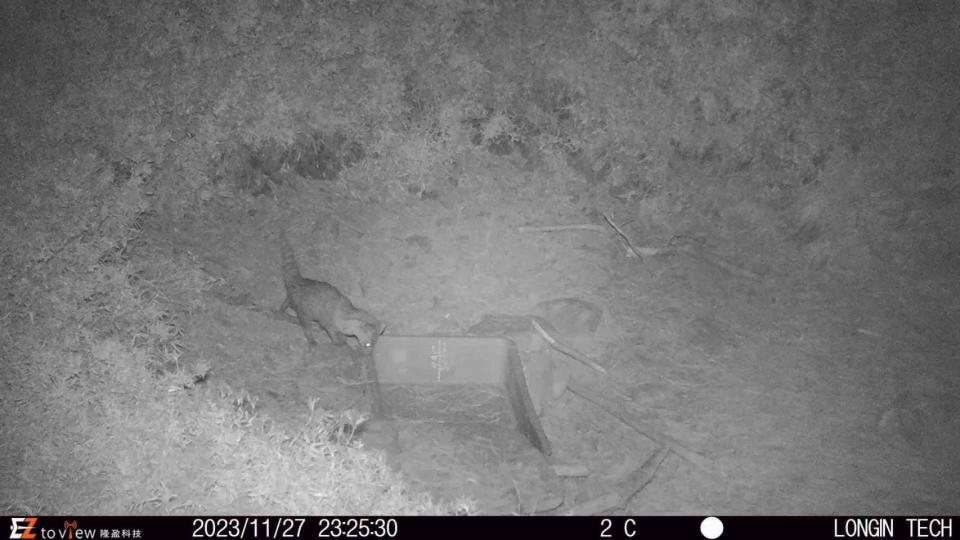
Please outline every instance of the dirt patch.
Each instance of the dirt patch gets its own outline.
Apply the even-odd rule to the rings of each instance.
[[[516,232],[546,195],[529,174],[529,183],[497,193],[484,189],[484,202],[467,207],[463,186],[435,200],[418,199],[400,204],[342,202],[315,184],[288,193],[293,236],[307,276],[330,280],[353,295],[355,302],[388,322],[388,334],[457,334],[489,312],[531,313],[539,301],[564,295],[586,297],[604,310],[597,334],[564,336],[608,370],[605,376],[568,359],[553,359],[571,372],[571,384],[607,397],[631,415],[633,427],[577,393],[568,391],[550,405],[541,420],[556,452],[548,461],[514,432],[482,425],[396,422],[376,425],[367,444],[385,451],[394,467],[441,498],[467,494],[484,513],[531,512],[569,508],[627,488],[623,484],[667,439],[683,447],[669,454],[649,484],[627,507],[652,512],[694,511],[777,512],[788,507],[810,513],[892,508],[947,510],[956,487],[945,473],[958,465],[949,450],[958,426],[950,395],[950,372],[918,371],[915,362],[950,367],[950,352],[916,342],[921,332],[935,331],[926,317],[892,335],[888,301],[834,279],[818,282],[774,275],[751,281],[684,253],[638,260],[628,256],[618,236],[590,230],[530,234]],[[259,397],[261,410],[278,421],[296,424],[311,415],[310,404],[331,412],[364,407],[355,356],[328,343],[309,350],[298,327],[272,313],[282,298],[276,249],[259,234],[275,221],[271,204],[218,209],[222,218],[181,230],[176,239],[155,229],[150,242],[183,246],[183,235],[194,238],[192,244],[223,247],[203,250],[199,261],[219,259],[222,264],[205,265],[229,294],[210,295],[185,336],[192,352],[211,361],[214,375]],[[559,478],[552,465],[581,465],[588,473],[576,478]],[[685,450],[703,459],[686,459]],[[862,493],[874,496],[865,506]]]

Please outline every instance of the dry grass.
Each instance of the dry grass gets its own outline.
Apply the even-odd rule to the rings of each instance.
[[[146,204],[140,167],[125,177],[104,170],[82,193],[63,190],[37,205],[7,206],[1,255],[4,261],[2,347],[4,361],[2,433],[0,507],[16,513],[287,513],[298,514],[443,513],[449,509],[407,491],[379,456],[329,441],[329,433],[322,422],[311,422],[295,432],[279,430],[257,415],[254,398],[221,384],[194,384],[205,368],[195,364],[190,373],[179,367],[181,320],[190,309],[163,296],[157,282],[146,277],[161,268],[168,272],[163,277],[197,298],[205,284],[192,270],[163,267],[163,261],[127,260],[126,249],[135,240]],[[64,175],[80,173],[75,169],[65,168]]]

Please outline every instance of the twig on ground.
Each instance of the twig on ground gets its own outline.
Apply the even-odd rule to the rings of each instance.
[[[625,507],[629,502],[633,498],[651,482],[670,451],[669,447],[661,445],[642,465],[628,476],[620,490],[616,492],[609,493],[574,506],[565,511],[564,515],[595,515],[608,513],[612,510]]]
[[[647,438],[661,445],[667,446],[681,458],[698,467],[705,472],[716,473],[723,475],[723,471],[719,469],[707,458],[691,450],[682,442],[670,435],[661,432],[650,425],[640,420],[637,415],[620,402],[608,398],[581,385],[571,381],[567,388],[575,394],[598,406],[628,426]]]
[[[617,233],[626,243],[629,250],[637,257],[643,262],[643,257],[639,251],[634,247],[632,242],[630,239],[616,223],[612,219],[607,213],[602,213],[603,217],[607,222]]]
[[[548,333],[539,325],[535,319],[531,318],[531,322],[533,327],[541,337],[542,337],[555,349],[588,366],[601,373],[606,374],[606,369],[586,357],[581,353],[574,349],[558,341]]]
[[[626,506],[632,498],[640,492],[652,481],[663,462],[672,450],[669,446],[661,445],[656,452],[647,459],[641,467],[629,475],[627,479],[624,483],[624,488],[622,492],[623,498],[623,506]]]

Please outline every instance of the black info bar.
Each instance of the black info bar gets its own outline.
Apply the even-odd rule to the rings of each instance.
[[[782,516],[778,517],[712,516],[633,517],[628,516],[561,517],[555,516],[431,517],[241,516],[199,517],[177,516],[69,516],[8,516],[3,518],[9,525],[9,539],[14,540],[174,539],[351,539],[366,538],[393,539],[482,537],[497,540],[508,538],[595,539],[663,538],[668,539],[787,539],[890,538],[895,539],[954,538],[955,516],[898,516],[894,517]]]

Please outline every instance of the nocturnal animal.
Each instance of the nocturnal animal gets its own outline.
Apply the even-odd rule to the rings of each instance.
[[[295,311],[308,343],[312,346],[318,344],[312,334],[311,323],[315,322],[321,326],[334,344],[341,345],[345,343],[352,348],[370,350],[379,336],[383,333],[386,325],[377,320],[373,315],[354,306],[347,296],[331,284],[303,277],[296,259],[294,251],[285,232],[280,232],[282,278],[286,291],[286,297],[279,309],[281,313],[291,308]],[[355,338],[360,347],[355,347],[347,336]]]

